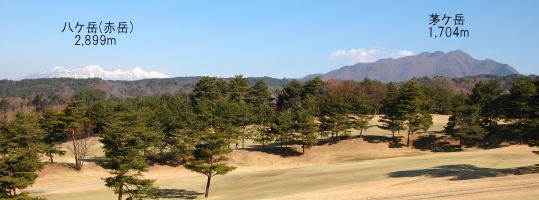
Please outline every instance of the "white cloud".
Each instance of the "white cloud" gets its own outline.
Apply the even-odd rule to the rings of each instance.
[[[412,52],[408,50],[399,50],[401,51],[394,52],[390,54],[390,57],[395,59],[398,58],[414,55],[413,52]]]
[[[352,57],[354,62],[371,62],[375,61],[377,53],[378,55],[380,51],[379,49],[371,49],[367,50],[367,49],[360,48],[358,49],[342,50],[338,50],[331,53],[331,57],[333,58],[342,57]]]
[[[370,49],[358,48],[359,49],[341,50],[337,50],[330,53],[331,58],[348,57],[352,59],[351,61],[354,63],[360,62],[363,63],[373,62],[383,58],[399,58],[407,56],[413,55],[413,52],[406,50],[400,50],[395,52],[391,52],[387,53],[381,49],[375,48]]]

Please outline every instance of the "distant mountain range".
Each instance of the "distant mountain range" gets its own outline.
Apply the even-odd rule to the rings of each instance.
[[[335,70],[322,74],[307,75],[304,79],[310,79],[319,76],[323,79],[352,80],[360,81],[366,78],[379,80],[383,82],[398,82],[407,80],[416,77],[431,77],[435,76],[454,77],[473,76],[483,74],[502,76],[519,73],[514,68],[506,64],[499,63],[490,59],[482,60],[475,59],[466,53],[460,50],[457,50],[446,53],[438,51],[433,53],[425,52],[417,55],[404,57],[396,59],[389,58],[370,63],[359,63],[349,66],[345,66]]]
[[[95,65],[86,66],[86,67],[70,70],[66,69],[62,67],[57,66],[50,70],[28,76],[27,78],[31,79],[40,78],[74,78],[78,79],[95,78],[100,78],[104,80],[136,80],[158,78],[168,78],[170,77],[162,73],[152,71],[148,73],[139,67],[134,68],[128,71],[124,71],[120,69],[113,71],[109,71],[105,70],[99,66]]]
[[[345,66],[335,70],[322,74],[315,74],[309,75],[303,78],[305,80],[319,76],[323,79],[350,80],[360,81],[366,78],[378,80],[384,82],[400,82],[413,78],[442,76],[451,78],[469,76],[474,76],[483,74],[501,76],[520,73],[512,67],[506,64],[502,64],[490,59],[482,60],[475,59],[466,53],[460,50],[456,50],[446,53],[438,51],[433,53],[426,52],[411,56],[408,56],[396,59],[388,58],[369,63],[359,63],[349,66]],[[100,78],[104,80],[125,80],[130,81],[135,80],[148,79],[169,78],[169,76],[155,71],[147,72],[139,67],[127,71],[123,71],[119,69],[114,71],[108,71],[96,65],[92,65],[81,68],[70,70],[60,67],[54,67],[53,69],[25,77],[29,79],[42,78],[74,78],[78,79],[95,78]]]

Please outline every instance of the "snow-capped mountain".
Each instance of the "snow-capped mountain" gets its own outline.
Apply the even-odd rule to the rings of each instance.
[[[153,71],[149,72],[144,71],[142,68],[138,67],[132,69],[128,71],[124,71],[120,69],[113,71],[109,71],[105,70],[99,66],[95,65],[90,65],[85,67],[71,70],[66,69],[62,67],[58,66],[46,71],[28,76],[27,78],[56,78],[63,77],[80,79],[91,78],[100,78],[106,80],[135,80],[157,78],[168,78],[170,77],[162,73]]]

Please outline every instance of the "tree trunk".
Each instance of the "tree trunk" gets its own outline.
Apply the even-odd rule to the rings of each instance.
[[[12,194],[14,194],[11,196],[17,196],[16,187],[15,185],[12,185],[12,189],[10,190],[12,190]]]
[[[459,149],[462,149],[463,139],[462,137],[459,137]]]
[[[120,187],[118,191],[118,200],[122,200],[123,196],[123,182],[120,186]]]
[[[359,137],[362,138],[362,136],[363,128],[360,128],[360,133]]]
[[[207,181],[205,193],[205,198],[207,198],[209,194],[209,190],[210,186],[211,178],[212,177],[211,174],[208,174],[207,177]]]
[[[305,154],[305,144],[302,144],[302,154]]]
[[[49,156],[51,164],[52,163],[54,163],[53,156],[51,152],[48,152],[48,156]]]
[[[75,131],[73,128],[71,136],[73,148],[73,152],[75,161],[75,169],[79,171],[81,170],[81,165],[80,167],[79,161],[78,154],[79,156],[78,147],[75,140],[76,140],[75,137]]]
[[[245,135],[246,126],[243,126],[242,129],[242,133],[243,131],[242,136],[242,149],[244,149]]]
[[[407,137],[407,142],[406,146],[409,147],[410,139],[410,134],[412,133],[408,132]]]

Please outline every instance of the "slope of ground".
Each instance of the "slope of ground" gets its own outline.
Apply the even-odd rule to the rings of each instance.
[[[517,167],[530,166],[539,163],[539,156],[532,153],[533,148],[521,145],[488,150],[469,149],[463,152],[447,153],[435,153],[409,148],[388,148],[387,142],[374,142],[360,138],[353,138],[334,144],[325,144],[308,149],[305,155],[287,156],[262,152],[255,148],[234,151],[229,155],[231,164],[239,168],[224,176],[218,176],[213,179],[209,199],[389,199],[393,198],[412,199],[534,199],[539,193],[539,174],[513,175],[519,172]],[[101,178],[109,176],[107,171],[97,166],[89,159],[81,172],[76,171],[66,165],[72,161],[69,153],[56,159],[61,163],[48,165],[41,172],[34,185],[26,190],[33,195],[46,197],[51,200],[86,199],[112,199],[116,197],[112,191],[104,186]],[[175,199],[200,198],[205,186],[205,177],[180,167],[152,166],[146,176],[155,180],[163,192],[163,199]],[[434,125],[431,131],[440,131],[448,116],[435,116]],[[387,131],[372,128],[367,131],[368,136],[389,135]],[[99,143],[94,143],[90,156],[102,156]]]
[[[266,167],[241,167],[227,175],[215,177],[211,189],[211,199],[264,199],[268,198],[279,199],[384,199],[393,198],[416,199],[471,199],[481,198],[486,199],[533,199],[539,192],[539,174],[513,175],[512,168],[536,164],[539,160],[530,150],[534,150],[526,146],[512,146],[499,149],[450,153],[435,153],[413,156],[309,165],[291,165],[274,169]],[[100,183],[99,177],[106,176],[106,173],[94,172],[88,166],[82,173],[72,172],[80,177],[77,179],[68,175],[64,180],[58,180],[55,187],[45,187],[44,182],[52,182],[50,173],[65,174],[64,169],[54,169],[55,166],[48,166],[36,184],[27,191],[52,199],[107,199],[114,198],[114,194]],[[186,198],[203,192],[205,181],[203,176],[189,172],[181,168],[173,168],[161,166],[155,166],[150,169],[149,177],[158,178],[157,183],[168,195],[163,199]],[[75,184],[71,180],[81,180]]]

